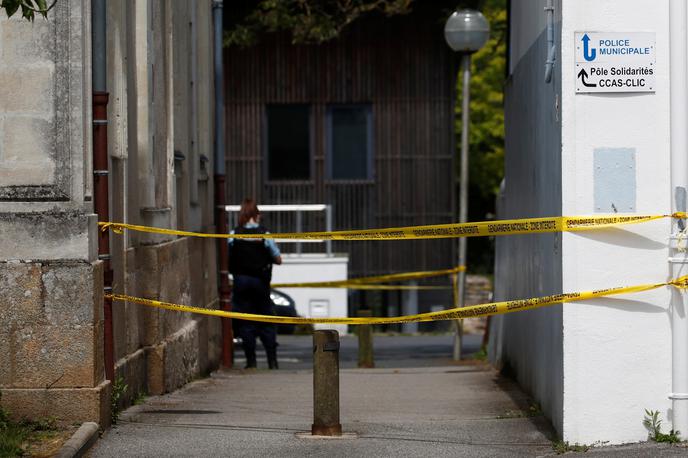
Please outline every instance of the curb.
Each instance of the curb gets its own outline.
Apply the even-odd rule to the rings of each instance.
[[[92,422],[84,422],[79,428],[61,448],[54,458],[73,458],[83,456],[95,443],[98,437],[99,429],[99,424]]]

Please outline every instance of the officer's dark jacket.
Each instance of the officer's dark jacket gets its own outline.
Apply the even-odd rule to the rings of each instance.
[[[241,239],[235,238],[230,245],[229,258],[229,265],[230,271],[234,276],[241,275],[246,275],[255,277],[270,281],[273,260],[269,250],[265,245],[265,241],[261,238],[253,239]],[[266,228],[262,226],[252,228],[236,227],[234,231],[235,234],[263,234],[267,232]]]

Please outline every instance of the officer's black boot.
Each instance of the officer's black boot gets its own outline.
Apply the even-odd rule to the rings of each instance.
[[[278,364],[276,353],[276,348],[272,348],[274,349],[266,350],[268,362],[269,369],[279,369]]]
[[[246,365],[244,369],[247,369],[256,368],[257,366],[256,358],[255,349],[253,351],[247,350],[245,350],[246,360]]]

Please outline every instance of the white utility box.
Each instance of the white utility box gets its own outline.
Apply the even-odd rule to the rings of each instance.
[[[349,258],[345,255],[328,255],[324,253],[282,254],[283,264],[273,266],[272,283],[291,283],[337,281],[348,279],[348,266]],[[276,289],[288,295],[294,299],[298,315],[304,317],[348,317],[348,296],[346,288],[280,288]],[[347,334],[347,325],[316,324],[314,329],[335,329],[341,334]]]

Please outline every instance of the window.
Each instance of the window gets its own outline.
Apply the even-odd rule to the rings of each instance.
[[[269,105],[267,109],[267,146],[268,180],[307,180],[311,178],[310,131],[310,111],[308,105]]]
[[[365,105],[331,106],[328,111],[328,174],[330,179],[339,180],[365,180],[372,179],[372,123],[370,106]]]

